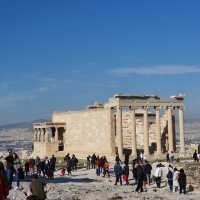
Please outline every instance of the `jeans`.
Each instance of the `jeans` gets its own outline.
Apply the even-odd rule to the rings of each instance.
[[[17,182],[17,187],[19,187],[20,183],[20,179],[19,172],[16,172],[15,174],[16,184]]]
[[[173,180],[168,180],[168,184],[170,189],[170,192],[173,192]]]
[[[137,181],[137,185],[136,192],[140,192],[138,191],[143,192],[143,179],[139,178]]]
[[[96,172],[97,176],[100,176],[100,168],[98,168],[100,167],[96,168]]]
[[[161,177],[156,177],[155,181],[156,179],[156,184],[159,189],[161,185]]]
[[[119,181],[121,186],[122,184],[122,179],[121,175],[116,175],[116,179],[115,184],[116,186]]]
[[[13,177],[13,170],[11,169],[7,169],[6,172],[8,180],[9,187],[11,188],[12,187]]]
[[[183,193],[186,194],[186,185],[180,185],[180,195],[182,192],[183,189]]]

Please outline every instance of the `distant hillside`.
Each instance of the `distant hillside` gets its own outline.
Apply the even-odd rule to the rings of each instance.
[[[48,120],[40,119],[39,120],[35,120],[32,122],[24,122],[14,123],[2,125],[0,125],[0,130],[7,129],[16,129],[18,128],[27,129],[31,130],[32,128],[32,123],[41,122],[47,121]]]

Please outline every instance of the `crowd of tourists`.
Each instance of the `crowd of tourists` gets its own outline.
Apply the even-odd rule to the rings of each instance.
[[[0,200],[5,200],[9,194],[9,190],[13,187],[13,181],[15,181],[16,185],[14,189],[21,189],[20,185],[20,181],[24,179],[25,179],[25,177],[31,178],[30,190],[32,193],[32,195],[26,198],[29,200],[42,200],[46,199],[46,195],[44,189],[44,182],[39,179],[38,177],[48,178],[49,179],[54,177],[54,175],[56,164],[56,159],[53,154],[51,158],[45,157],[45,159],[41,159],[37,156],[35,160],[31,158],[22,163],[22,162],[16,152],[9,151],[7,156],[3,158],[1,158],[0,165]]]
[[[155,183],[157,187],[157,188],[161,188],[161,184],[164,179],[167,178],[170,191],[171,192],[173,192],[186,193],[186,186],[187,182],[186,179],[186,175],[183,169],[178,170],[175,166],[174,169],[171,164],[169,164],[167,176],[165,178],[164,175],[163,170],[165,166],[161,163],[157,164],[157,165],[153,173],[152,172],[152,167],[150,163],[146,160],[144,159],[144,155],[141,153],[138,157],[138,158],[132,161],[132,170],[134,182],[134,186],[135,184],[136,186],[135,192],[142,192],[147,190],[147,186],[151,186],[150,185]],[[115,184],[116,186],[119,182],[121,186],[122,185],[124,179],[125,185],[129,185],[129,164],[128,166],[129,161],[128,159],[123,163],[122,163],[117,154],[116,159],[116,163],[114,167],[115,176],[116,178]],[[168,160],[171,162],[175,158],[172,158]]]
[[[174,156],[172,152],[166,156],[170,159],[168,159],[168,171],[167,175],[164,175],[163,170],[165,166],[161,163],[157,164],[157,165],[153,171],[152,166],[145,158],[143,153],[140,153],[137,158],[132,161],[132,171],[129,167],[131,162],[129,160],[129,156],[125,156],[125,160],[126,161],[122,162],[118,154],[116,155],[115,164],[113,169],[111,169],[108,161],[106,156],[99,157],[94,154],[92,156],[88,155],[86,159],[86,169],[88,170],[92,169],[95,170],[97,176],[108,177],[115,175],[115,185],[119,184],[122,185],[129,185],[129,181],[133,179],[134,180],[135,190],[137,192],[142,192],[147,190],[149,186],[155,184],[157,188],[161,188],[163,182],[166,178],[168,183],[170,193],[171,192],[175,192],[186,193],[186,175],[183,169],[178,170],[177,168],[173,166]],[[56,169],[57,158],[53,155],[50,158],[46,157],[43,159],[36,157],[35,159],[31,158],[27,160],[22,163],[17,154],[11,151],[10,151],[0,164],[0,195],[0,200],[4,200],[8,194],[13,185],[13,181],[17,182],[16,183],[16,189],[20,189],[20,181],[26,177],[31,177],[30,189],[32,193],[31,197],[27,197],[28,200],[34,200],[35,196],[39,194],[41,200],[45,199],[46,197],[44,190],[45,183],[40,178],[45,178],[50,179],[54,178],[54,173]],[[62,176],[66,175],[70,176],[72,175],[72,171],[76,171],[78,168],[78,160],[74,154],[71,156],[68,154],[64,157],[62,166],[60,171]],[[193,157],[194,161],[198,161],[196,157],[196,152],[194,152]],[[132,177],[130,179],[130,172],[132,172]]]
[[[72,175],[72,171],[76,171],[78,168],[78,160],[74,154],[73,154],[71,158],[70,154],[67,154],[64,158],[64,164],[61,170],[61,174],[59,175],[64,176],[66,175],[66,171],[67,173],[68,176]]]
[[[99,176],[102,174],[103,174],[103,177],[110,177],[110,172],[109,163],[106,157],[107,156],[101,156],[103,157],[96,156],[94,153],[92,156],[88,155],[87,158],[86,169],[90,170],[91,169],[96,169],[96,175]]]

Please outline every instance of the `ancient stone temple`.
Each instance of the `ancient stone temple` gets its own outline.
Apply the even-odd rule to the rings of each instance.
[[[96,103],[93,105],[87,107],[87,109],[80,111],[54,112],[52,116],[52,121],[43,123],[33,123],[34,143],[34,149],[33,154],[34,156],[38,155],[42,157],[51,155],[62,156],[68,153],[75,154],[79,157],[85,157],[89,154],[95,153],[99,155],[105,155],[108,157],[114,157],[117,151],[121,157],[124,153],[128,153],[135,157],[139,151],[143,151],[147,159],[151,157],[155,159],[164,156],[167,151],[179,151],[180,154],[184,154],[185,149],[184,144],[184,98],[181,96],[173,96],[169,98],[161,98],[157,96],[120,95],[122,94],[110,98],[108,102],[104,104]],[[176,131],[175,125],[178,125],[178,135]],[[179,148],[177,149],[176,141],[179,141]],[[179,120],[175,120],[178,115]]]

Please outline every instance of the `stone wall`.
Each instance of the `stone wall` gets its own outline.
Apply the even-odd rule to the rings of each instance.
[[[91,109],[93,110],[88,110],[81,112],[76,112],[54,113],[52,120],[54,122],[66,122],[66,130],[64,134],[64,146],[65,152],[74,153],[80,157],[84,157],[89,154],[101,152],[101,155],[105,155],[110,156],[114,155],[114,151],[111,144],[111,139],[110,116],[110,109]]]
[[[123,112],[122,118],[123,134],[123,144],[124,148],[129,149],[131,149],[131,145],[132,129],[131,112]],[[136,114],[136,133],[137,149],[143,149],[144,137],[144,132],[143,117],[142,113],[141,115]],[[148,117],[149,125],[149,145],[151,146],[152,143],[156,143],[156,132],[155,115],[150,114]],[[167,124],[167,116],[165,113],[161,118],[160,120],[161,124],[161,133],[163,133],[163,130],[166,128]]]

